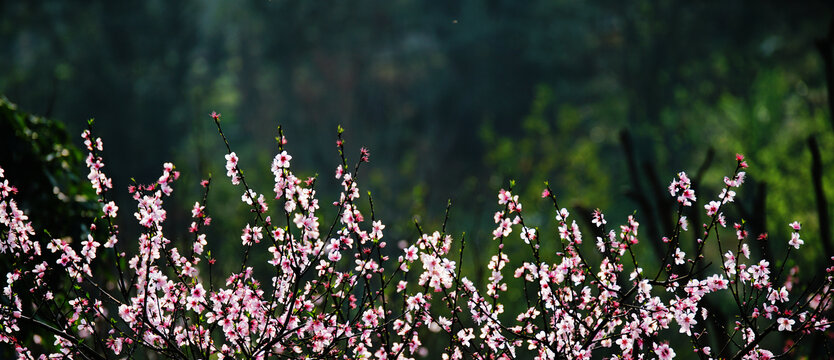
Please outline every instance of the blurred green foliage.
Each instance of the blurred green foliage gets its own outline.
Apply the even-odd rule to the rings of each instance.
[[[4,96],[0,99],[0,162],[11,185],[16,187],[19,192],[15,197],[20,207],[26,210],[36,229],[49,231],[50,236],[41,231],[35,235],[44,242],[54,238],[68,237],[78,239],[89,231],[88,227],[99,208],[94,191],[81,171],[84,155],[74,144],[62,123],[30,114],[20,110]]]

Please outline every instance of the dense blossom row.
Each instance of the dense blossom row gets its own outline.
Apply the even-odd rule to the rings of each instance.
[[[678,205],[675,231],[662,239],[666,251],[654,272],[642,269],[638,257],[640,223],[630,215],[625,224],[611,229],[600,210],[593,211],[591,223],[598,235],[585,247],[581,227],[566,208],[560,207],[549,186],[541,195],[553,204],[559,234],[549,239],[525,222],[523,207],[510,188],[499,191],[493,238],[498,250],[489,260],[485,284],[462,274],[464,241],[442,231],[421,232],[415,242],[391,250],[384,239],[385,226],[372,210],[364,214],[358,207],[361,196],[357,180],[361,165],[370,158],[364,147],[352,171],[347,164],[340,128],[337,146],[342,159],[334,176],[343,189],[333,205],[339,213],[330,226],[322,226],[314,178],[303,180],[293,175],[283,133],[279,138],[279,151],[269,167],[274,177],[273,194],[258,193],[248,185],[238,159],[226,140],[226,174],[253,215],[241,230],[240,240],[245,250],[238,270],[219,282],[213,277],[205,227],[212,224],[205,205],[211,181],[202,181],[206,196],[193,205],[190,244],[178,246],[166,236],[164,200],[172,194],[179,172],[168,162],[156,183],[129,187],[137,206],[133,215],[143,229],[137,240],[123,241],[113,220],[121,209],[107,197],[113,182],[103,173],[102,142],[88,130],[83,133],[90,181],[100,198],[102,213],[78,248],[67,239],[54,239],[43,246],[32,238],[36,231],[14,199],[16,191],[0,168],[0,251],[11,265],[0,303],[0,341],[15,346],[19,358],[123,358],[153,352],[172,358],[248,358],[289,357],[412,358],[428,351],[423,343],[429,333],[445,333],[448,339],[442,358],[513,358],[531,355],[541,359],[587,359],[600,356],[671,359],[680,351],[695,351],[700,358],[728,357],[765,360],[792,349],[763,349],[762,340],[778,332],[798,340],[809,334],[829,331],[832,267],[822,279],[799,290],[795,268],[785,273],[785,265],[751,258],[750,237],[743,222],[729,225],[724,208],[735,201],[736,191],[744,182],[747,164],[739,154],[733,175],[725,178],[721,192],[700,210],[690,178],[681,171],[667,189]],[[709,298],[732,301],[735,311],[732,323],[706,326],[714,308]],[[527,307],[515,315],[506,312],[517,305],[504,303],[510,282],[522,285]],[[800,224],[793,221],[785,258],[803,245]],[[510,241],[521,241],[532,256],[511,259],[503,246]],[[688,350],[672,348],[666,337],[687,336],[692,344]],[[264,263],[250,263],[250,249],[267,249],[270,258]],[[690,226],[686,214],[703,210],[708,222]],[[705,248],[717,247],[721,258],[710,267]],[[699,231],[695,244],[682,244],[682,233]],[[91,271],[95,267],[114,271],[115,279],[105,279]],[[111,262],[95,264],[102,242]],[[256,268],[269,267],[270,278],[256,277]],[[20,338],[22,328],[35,329],[32,339]],[[118,249],[124,243],[138,245],[137,249]],[[36,354],[36,349],[52,349],[53,354]],[[220,131],[220,114],[211,114]]]

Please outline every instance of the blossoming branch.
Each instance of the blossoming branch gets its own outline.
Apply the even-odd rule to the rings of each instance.
[[[177,359],[355,358],[404,359],[425,355],[427,339],[445,339],[437,354],[445,359],[585,359],[605,357],[671,359],[683,352],[694,352],[698,358],[768,359],[792,353],[801,340],[830,331],[832,266],[814,280],[800,284],[795,268],[785,269],[789,255],[804,249],[800,223],[786,225],[785,260],[775,264],[751,256],[755,243],[742,220],[730,220],[726,214],[745,181],[746,160],[738,154],[734,172],[725,178],[719,194],[698,194],[686,172],[677,173],[667,189],[676,206],[674,231],[661,239],[640,239],[639,215],[628,216],[623,225],[611,227],[601,210],[592,211],[591,223],[598,236],[584,234],[569,210],[559,205],[557,196],[547,184],[541,197],[553,205],[557,234],[543,234],[525,219],[524,207],[511,188],[499,190],[492,235],[495,251],[488,262],[486,283],[463,272],[465,237],[456,238],[445,231],[449,212],[440,230],[424,231],[419,223],[414,241],[396,249],[388,247],[384,224],[367,196],[370,213],[360,211],[359,172],[371,153],[363,147],[355,164],[348,164],[340,127],[336,143],[341,162],[333,176],[341,185],[340,195],[331,203],[338,211],[334,219],[322,219],[315,178],[300,179],[290,170],[293,158],[285,148],[287,141],[279,127],[278,151],[268,168],[275,178],[272,192],[263,193],[249,186],[237,156],[222,130],[220,113],[210,114],[224,142],[226,177],[238,190],[251,215],[241,221],[240,241],[244,248],[238,271],[220,277],[206,248],[211,209],[206,206],[212,179],[200,182],[205,196],[192,207],[189,245],[179,247],[167,236],[165,200],[173,193],[180,174],[172,163],[165,163],[157,182],[129,186],[135,205],[115,204],[110,198],[112,180],[104,173],[103,140],[93,135],[92,122],[82,135],[87,151],[88,178],[102,208],[86,239],[55,239],[43,244],[34,240],[36,230],[15,199],[14,175],[0,170],[0,253],[12,265],[0,301],[0,342],[13,346],[20,359],[74,358],[87,359],[134,358],[150,353]],[[130,237],[121,233],[113,220],[127,211],[141,225],[141,235]],[[639,247],[646,241],[662,241],[664,252],[655,260],[643,259]],[[712,318],[716,301],[722,301],[733,317],[723,323]],[[523,244],[528,254],[508,254],[504,246],[511,242]],[[693,212],[704,212],[707,221],[698,225],[688,221]],[[677,348],[667,339],[685,336],[690,346]],[[267,251],[268,261],[252,261],[251,251]],[[695,232],[695,244],[684,242],[683,233]],[[789,345],[767,349],[774,338]],[[508,304],[514,291],[524,304]],[[257,269],[266,269],[272,276],[259,278]],[[92,269],[110,269],[110,279]],[[116,261],[101,262],[101,251]]]

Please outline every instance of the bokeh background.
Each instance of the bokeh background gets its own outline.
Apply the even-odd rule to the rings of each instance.
[[[428,230],[440,227],[448,198],[453,202],[448,229],[457,236],[466,231],[470,257],[467,268],[477,279],[495,245],[491,240],[497,191],[516,179],[514,193],[522,195],[528,223],[538,224],[546,235],[553,225],[552,205],[539,200],[544,181],[549,181],[561,203],[583,218],[599,207],[612,225],[635,213],[643,225],[644,241],[655,244],[672,222],[671,200],[664,188],[679,170],[697,175],[699,203],[715,198],[723,176],[733,170],[736,152],[748,156],[750,180],[740,193],[738,214],[749,221],[753,234],[769,233],[768,243],[778,254],[789,237],[787,222],[802,221],[807,247],[798,260],[818,265],[831,254],[830,224],[819,212],[834,200],[834,131],[827,97],[825,60],[818,44],[828,43],[834,4],[828,1],[704,1],[620,0],[309,1],[0,1],[0,92],[21,110],[53,120],[71,136],[53,143],[81,146],[80,132],[93,117],[97,134],[104,138],[106,170],[113,178],[125,237],[136,231],[127,185],[154,181],[169,160],[183,173],[169,206],[169,238],[186,237],[190,205],[202,197],[198,181],[213,174],[214,184],[208,210],[213,219],[209,248],[228,257],[229,270],[240,248],[238,233],[247,220],[238,189],[228,185],[224,173],[224,146],[208,113],[216,111],[250,181],[263,194],[272,192],[269,162],[276,152],[277,125],[282,125],[296,174],[319,177],[319,194],[326,209],[339,190],[332,174],[339,160],[334,141],[338,123],[344,127],[349,159],[356,160],[361,145],[371,150],[371,162],[360,174],[364,189],[373,193],[376,216],[387,224],[387,240],[416,239],[415,219]],[[6,145],[3,160],[33,171],[33,178],[58,171],[26,160],[11,138],[32,139],[32,133],[18,128],[0,134]],[[820,149],[820,181],[826,195],[816,196],[812,168],[811,137]],[[44,198],[78,190],[53,177]],[[61,200],[76,207],[85,198],[69,196]],[[83,175],[77,160],[64,167]],[[38,222],[37,202],[31,202],[33,217]]]

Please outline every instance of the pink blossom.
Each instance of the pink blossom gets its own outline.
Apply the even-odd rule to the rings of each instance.
[[[680,333],[686,333],[687,335],[691,335],[691,329],[692,325],[696,324],[695,315],[688,311],[676,314],[675,318],[680,326]]]
[[[672,183],[669,185],[668,189],[672,197],[677,197],[677,201],[684,206],[692,206],[692,201],[696,200],[695,192],[691,187],[691,182],[687,175],[683,171],[678,174],[678,179],[673,179]]]
[[[777,330],[781,331],[792,331],[792,326],[795,322],[795,320],[787,318],[782,317],[776,320],[779,325]]]
[[[789,245],[793,246],[795,249],[799,249],[802,244],[803,246],[804,242],[800,237],[798,232],[795,232],[791,234],[791,238],[789,241]]]
[[[593,224],[597,227],[601,227],[606,224],[607,224],[607,222],[604,218],[603,214],[601,213],[599,209],[596,209],[592,214],[592,224]]]
[[[118,210],[119,208],[117,207],[113,201],[111,201],[104,205],[103,210],[103,211],[107,217],[108,216],[112,218],[115,218]]]
[[[674,256],[675,260],[675,264],[680,265],[684,264],[685,262],[685,254],[680,248],[676,248],[675,254]]]
[[[291,155],[288,155],[286,151],[282,151],[280,154],[276,155],[273,161],[273,171],[275,171],[280,168],[289,168],[292,157]]]
[[[676,355],[673,349],[668,346],[669,345],[665,343],[660,345],[654,344],[653,349],[656,355],[658,356],[659,360],[668,360],[673,359]]]
[[[707,216],[712,216],[717,212],[720,207],[720,203],[717,201],[710,201],[709,204],[703,206],[707,210],[706,213]]]
[[[736,192],[732,190],[728,190],[727,188],[724,188],[719,195],[719,198],[722,199],[722,204],[727,204],[725,203],[733,202],[736,195]]]
[[[696,342],[708,328],[698,327],[697,315],[705,321],[710,314],[702,303],[711,293],[723,291],[738,296],[726,309],[742,303],[728,331],[739,338],[725,345],[739,349],[774,330],[791,333],[798,320],[800,331],[825,331],[830,325],[819,308],[830,302],[827,285],[821,293],[799,296],[809,309],[790,308],[790,292],[800,284],[795,268],[783,280],[781,267],[771,268],[769,261],[753,259],[744,220],[736,220],[736,237],[718,235],[715,222],[727,226],[721,207],[735,198],[734,189],[745,181],[743,157],[738,156],[736,173],[724,179],[725,191],[703,208],[713,220],[697,226],[696,242],[688,244],[677,231],[667,235],[660,246],[672,252],[655,274],[640,269],[645,251],[639,245],[639,214],[628,216],[623,225],[599,232],[608,223],[598,208],[589,217],[599,253],[587,256],[580,227],[564,207],[556,211],[557,234],[540,234],[533,215],[524,214],[518,196],[502,189],[498,194],[499,211],[494,214],[496,244],[476,243],[475,252],[492,251],[486,270],[460,271],[460,257],[465,243],[437,229],[423,233],[424,223],[414,242],[400,240],[395,261],[382,238],[386,227],[381,219],[365,222],[357,175],[344,172],[344,163],[335,170],[342,186],[333,210],[334,218],[322,226],[314,178],[303,181],[289,170],[291,158],[284,150],[273,159],[272,168],[278,209],[269,214],[269,201],[247,185],[241,197],[252,213],[241,232],[241,241],[253,254],[246,263],[217,265],[199,225],[211,222],[199,201],[191,209],[191,238],[171,240],[163,200],[179,175],[172,163],[163,164],[163,173],[154,184],[132,185],[129,191],[138,205],[134,216],[143,230],[133,241],[139,248],[125,253],[110,252],[117,242],[118,228],[99,218],[79,245],[64,237],[44,243],[50,257],[42,257],[30,220],[11,197],[17,192],[6,178],[0,186],[0,251],[24,268],[8,271],[2,292],[7,316],[0,316],[0,341],[22,349],[13,336],[21,329],[15,321],[27,311],[16,292],[30,285],[33,297],[59,307],[64,318],[56,326],[74,339],[57,338],[54,347],[65,355],[76,355],[77,343],[92,335],[101,336],[97,349],[118,354],[135,347],[175,354],[177,347],[211,358],[326,357],[409,358],[428,353],[425,334],[438,331],[450,336],[448,358],[513,358],[520,357],[589,359],[612,353],[629,360],[652,353],[662,360],[676,357],[669,344],[651,343],[677,331],[696,340],[694,352],[709,356],[710,348]],[[90,184],[102,195],[113,183],[102,173],[101,140],[84,133]],[[668,191],[678,202],[679,230],[688,231],[688,209],[696,200],[690,179],[682,171],[673,179]],[[52,275],[67,276],[83,293],[114,294],[106,302],[64,291],[58,305],[45,281]],[[97,258],[112,259],[124,281],[99,284],[90,264]],[[227,174],[235,185],[243,181],[235,153],[226,154]],[[118,206],[99,195],[105,216],[116,216]],[[774,354],[757,345],[744,358],[769,358]],[[799,224],[794,221],[790,245],[799,248]],[[103,320],[116,307],[117,329]],[[518,224],[521,239],[507,237]],[[750,325],[776,320],[768,329]],[[360,162],[368,161],[369,151],[362,149]],[[689,259],[679,245],[698,255]],[[503,272],[508,265],[514,270],[511,279]],[[107,239],[102,254],[97,254],[102,239]],[[274,267],[255,270],[264,262]],[[486,284],[466,278],[470,273]],[[221,274],[225,267],[237,272]],[[256,245],[267,236],[268,244]]]
[[[226,157],[226,163],[227,177],[230,177],[233,185],[237,185],[240,183],[240,179],[237,168],[238,158],[234,151],[224,156]]]
[[[520,235],[523,241],[528,245],[531,241],[535,241],[536,237],[536,230],[531,228],[525,228],[527,227],[523,228]]]
[[[204,207],[205,206],[201,206],[199,202],[195,202],[195,203],[192,209],[192,217],[195,218],[199,217],[203,215]]]
[[[384,226],[381,221],[378,220],[373,222],[372,238],[377,239],[377,240],[382,239],[383,235],[382,230],[386,229],[385,228],[385,224]]]
[[[499,198],[498,204],[500,205],[504,205],[513,200],[513,196],[510,192],[503,189],[501,189],[498,195],[498,200]]]
[[[406,249],[405,250],[405,259],[409,261],[410,262],[416,260],[418,257],[418,249],[414,246],[413,245]]]

